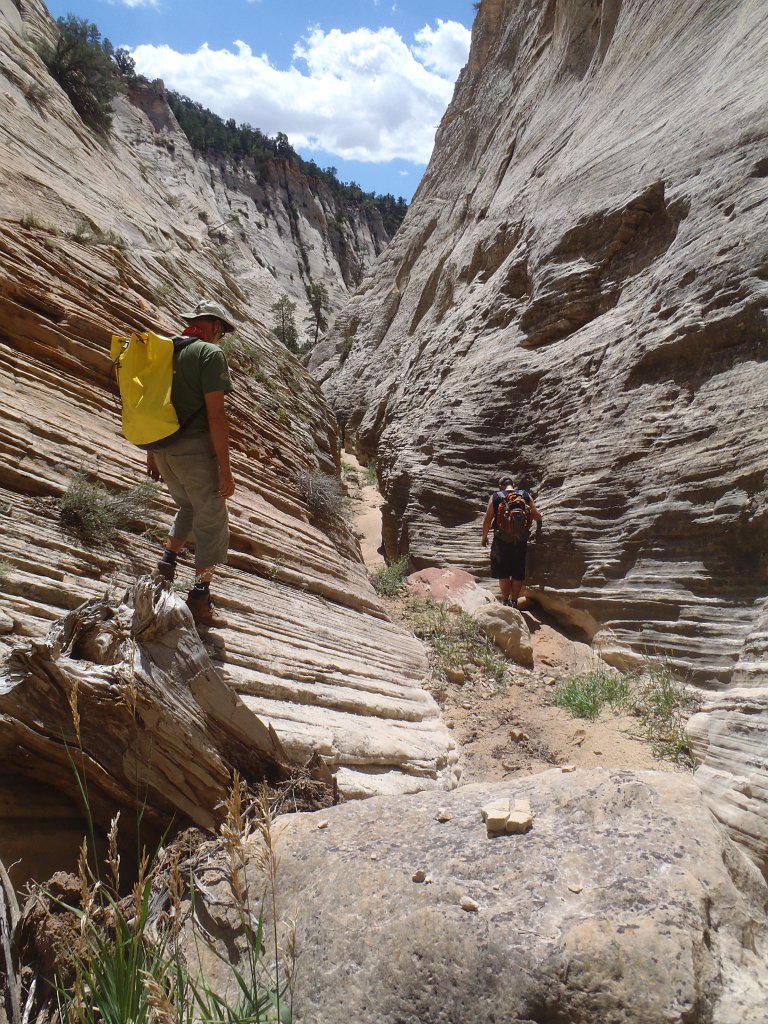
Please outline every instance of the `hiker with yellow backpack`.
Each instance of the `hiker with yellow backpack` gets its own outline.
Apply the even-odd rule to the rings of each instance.
[[[494,534],[490,555],[491,577],[498,580],[502,603],[516,608],[526,574],[527,545],[532,520],[537,523],[536,538],[540,535],[543,516],[536,508],[530,493],[526,490],[515,488],[514,479],[506,475],[499,479],[499,488],[489,499],[482,527],[482,544],[487,547],[489,531],[492,526]]]
[[[146,451],[147,474],[154,480],[164,480],[178,509],[156,572],[170,582],[175,576],[177,557],[190,537],[195,541],[195,582],[186,600],[197,626],[224,626],[227,622],[215,612],[209,590],[217,565],[227,562],[229,531],[226,500],[234,493],[235,485],[230,466],[229,429],[224,397],[233,390],[226,359],[218,344],[224,335],[235,330],[231,317],[219,302],[201,301],[190,314],[181,316],[188,324],[181,336],[168,339],[149,332],[125,338],[113,336],[112,351],[123,407],[123,432],[128,439]]]

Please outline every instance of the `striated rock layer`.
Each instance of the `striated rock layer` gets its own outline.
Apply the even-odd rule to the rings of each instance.
[[[546,608],[581,627],[617,665],[660,652],[709,687],[726,685],[736,668],[743,686],[766,682],[768,668],[758,626],[768,595],[768,467],[766,305],[768,300],[767,165],[768,25],[763,0],[714,0],[681,5],[661,0],[482,0],[474,27],[471,55],[437,135],[434,156],[402,228],[336,322],[335,341],[313,357],[313,369],[362,455],[375,456],[385,490],[384,525],[388,553],[409,552],[413,566],[456,564],[475,574],[487,570],[487,552],[480,547],[480,519],[499,470],[509,468],[534,491],[545,518],[544,536],[531,561],[532,580]]]
[[[230,562],[216,585],[216,597],[231,625],[219,636],[218,671],[266,723],[271,724],[296,762],[319,749],[347,794],[408,790],[452,783],[453,743],[432,700],[420,687],[428,668],[421,644],[388,621],[361,565],[358,544],[341,521],[320,529],[292,479],[298,471],[336,471],[336,425],[319,388],[264,326],[265,311],[274,299],[274,277],[236,244],[210,237],[224,194],[215,195],[177,129],[159,136],[145,110],[120,97],[111,136],[101,140],[86,129],[37,56],[32,43],[51,28],[41,4],[24,4],[25,19],[3,0],[0,28],[0,71],[6,84],[0,96],[4,180],[0,201],[0,385],[3,413],[0,429],[0,655],[20,642],[41,641],[53,621],[112,586],[125,587],[153,566],[173,508],[163,489],[127,531],[107,543],[86,542],[62,526],[58,501],[77,471],[119,493],[144,480],[144,455],[123,440],[108,351],[109,332],[150,327],[171,333],[181,325],[177,314],[201,296],[213,296],[229,307],[238,323],[239,354],[233,361],[233,467],[238,489],[230,503],[232,534]],[[50,842],[51,794],[40,790],[39,773],[25,776],[25,762],[4,756],[0,838],[25,830]],[[39,798],[49,824],[36,830],[29,797]],[[62,828],[73,829],[75,810],[61,810]],[[183,559],[180,583],[191,583],[192,562]]]

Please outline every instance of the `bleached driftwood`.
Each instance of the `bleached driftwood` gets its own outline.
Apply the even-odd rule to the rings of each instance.
[[[80,801],[84,786],[93,821],[106,828],[117,809],[142,810],[144,824],[162,830],[172,821],[212,828],[235,769],[247,783],[277,782],[289,776],[288,759],[274,731],[253,714],[219,675],[198,636],[186,606],[174,592],[150,577],[143,577],[121,597],[109,596],[84,603],[51,628],[47,640],[16,647],[0,670],[0,758],[13,772],[42,782]]]

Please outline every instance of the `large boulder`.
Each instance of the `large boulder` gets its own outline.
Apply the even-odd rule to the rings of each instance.
[[[480,627],[510,660],[526,667],[532,667],[534,660],[530,634],[523,615],[515,608],[494,602],[480,608],[474,613],[474,617]]]
[[[513,783],[465,786],[448,794],[424,793],[408,798],[382,798],[279,819],[278,901],[286,917],[297,912],[299,957],[294,1012],[316,1024],[371,1021],[377,1024],[443,1024],[447,1021],[558,1021],[579,1024],[764,1024],[768,1002],[766,882],[709,814],[690,775],[594,770],[565,774],[555,770]],[[481,808],[502,798],[530,803],[534,823],[526,834],[489,836]]]
[[[490,593],[478,586],[477,579],[469,573],[455,566],[429,567],[418,571],[408,576],[405,583],[409,596],[426,598],[446,604],[451,610],[467,613],[474,616],[477,611],[495,600]]]

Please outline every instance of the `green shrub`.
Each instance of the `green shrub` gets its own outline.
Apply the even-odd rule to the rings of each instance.
[[[107,39],[102,42],[100,33],[95,24],[71,14],[57,20],[59,34],[54,46],[45,43],[41,44],[39,52],[51,75],[64,90],[78,114],[87,125],[102,134],[106,134],[112,126],[112,101],[117,91],[116,66],[112,56],[112,47]]]
[[[94,230],[87,221],[81,220],[77,222],[74,231],[70,234],[73,240],[81,244],[86,244],[94,239]]]
[[[603,669],[569,677],[556,687],[553,697],[554,703],[564,708],[575,716],[596,720],[606,705],[617,711],[623,711],[639,719],[639,737],[649,743],[656,755],[689,767],[693,766],[690,742],[685,734],[685,722],[700,707],[700,699],[664,661],[648,663],[641,673],[620,675]]]
[[[665,661],[649,663],[642,675],[637,678],[629,700],[629,709],[640,721],[642,735],[651,745],[657,756],[664,757],[682,765],[694,767],[691,744],[684,731],[687,719],[700,708],[701,700],[699,695],[690,689]]]
[[[627,677],[613,673],[606,669],[597,668],[587,673],[569,676],[555,688],[553,699],[555,704],[571,712],[574,716],[594,720],[598,718],[603,708],[607,705],[617,710],[625,706],[629,693],[629,683]]]
[[[371,461],[366,467],[365,471],[364,482],[365,486],[378,486],[378,480],[376,466],[375,462]]]
[[[108,492],[103,486],[91,482],[82,474],[76,474],[60,499],[60,516],[62,524],[86,541],[104,541],[110,539],[119,530],[136,521],[145,526],[154,522],[155,517],[151,509],[151,504],[156,497],[159,489],[157,485],[149,479],[126,491],[115,494]]]
[[[439,675],[444,675],[446,668],[476,669],[499,686],[504,683],[507,661],[503,654],[483,632],[475,621],[468,613],[451,611],[444,603],[427,598],[415,598],[408,601],[406,608],[407,617],[416,636],[428,643],[434,654],[434,667]]]
[[[48,99],[49,94],[46,89],[36,83],[32,83],[25,93],[25,98],[30,105],[39,109],[44,108]]]
[[[43,225],[33,213],[24,213],[19,222],[22,227],[29,229],[36,229],[41,230],[43,229]]]
[[[408,573],[408,555],[402,555],[396,561],[378,568],[373,578],[373,583],[378,592],[386,596],[395,596],[399,594],[403,586],[405,577]]]

